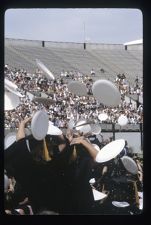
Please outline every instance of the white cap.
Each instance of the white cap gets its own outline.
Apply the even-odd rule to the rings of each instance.
[[[98,102],[103,104],[107,106],[116,106],[120,104],[120,102],[121,96],[119,91],[115,84],[114,85],[111,81],[105,80],[98,80],[94,82],[92,88],[92,92],[94,96]]]
[[[49,118],[47,114],[44,110],[40,110],[36,112],[33,117],[31,123],[31,129],[32,135],[33,135],[35,139],[40,140],[44,139],[45,135],[46,136],[48,129],[49,122]]]
[[[20,103],[20,101],[19,97],[15,94],[11,92],[5,90],[5,97],[4,104],[5,110],[12,110],[16,108]]]
[[[49,121],[49,124],[47,134],[50,135],[62,135],[62,131],[56,126],[53,125],[52,122]]]

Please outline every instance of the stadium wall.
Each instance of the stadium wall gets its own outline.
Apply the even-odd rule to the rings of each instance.
[[[31,40],[17,39],[9,38],[5,38],[5,45],[12,45],[35,46],[40,47],[44,46],[46,47],[65,48],[69,48],[84,49],[84,45],[85,47],[85,49],[90,50],[96,49],[109,50],[115,50],[113,49],[120,50],[143,50],[143,45],[141,44],[127,45],[119,44],[115,44],[91,43],[83,43],[65,42],[57,42],[49,41]]]
[[[53,47],[58,48],[56,47],[61,48],[70,48],[83,49],[83,43],[79,43],[65,42],[55,42],[45,41],[45,47]]]
[[[99,49],[103,49],[101,50],[105,49],[110,50],[116,49],[123,50],[125,49],[123,45],[124,44],[104,44],[92,43],[88,43],[87,42],[86,47],[88,50]]]
[[[35,46],[39,47],[42,46],[42,41],[30,40],[16,39],[5,38],[5,45],[10,46],[8,45],[13,45],[14,46],[15,45],[20,46],[18,45],[27,46],[33,46],[31,47]]]
[[[90,50],[97,49],[116,49],[123,50],[125,49],[123,45],[121,44],[107,44],[93,43],[83,43],[65,42],[59,42],[47,41],[31,40],[15,39],[9,38],[5,38],[5,45],[15,45],[32,46],[36,46],[40,47],[44,46],[46,47],[65,48],[69,48],[84,49],[84,44],[85,44],[86,48],[86,49]]]

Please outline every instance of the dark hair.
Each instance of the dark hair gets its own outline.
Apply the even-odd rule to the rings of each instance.
[[[46,135],[46,137],[45,138],[47,143],[50,142],[51,142],[52,146],[53,145],[65,144],[66,142],[65,138],[64,136],[64,140],[59,137],[61,136],[55,135]]]
[[[43,140],[37,140],[31,135],[30,135],[26,138],[29,142],[29,146],[31,153],[32,156],[34,160],[39,161],[44,161],[43,158]]]

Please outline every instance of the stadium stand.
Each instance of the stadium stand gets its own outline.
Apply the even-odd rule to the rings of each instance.
[[[87,42],[86,49],[83,49],[83,45],[79,43],[60,43],[50,42],[46,42],[44,47],[42,47],[42,42],[38,41],[17,40],[13,39],[5,38],[5,64],[9,64],[10,67],[16,68],[21,67],[32,73],[36,71],[36,64],[35,59],[37,58],[41,60],[56,76],[60,75],[62,70],[71,71],[78,71],[85,75],[90,75],[91,68],[94,68],[96,74],[93,78],[94,80],[99,78],[103,79],[108,79],[113,81],[115,77],[118,73],[124,73],[131,84],[137,75],[141,79],[143,71],[142,59],[143,55],[143,50],[139,49],[125,50],[124,45],[120,45],[88,44]],[[103,72],[100,70],[103,69]]]

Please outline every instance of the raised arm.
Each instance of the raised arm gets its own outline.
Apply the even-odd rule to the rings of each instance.
[[[18,130],[16,136],[16,141],[21,140],[19,139],[25,138],[25,127],[28,122],[31,121],[32,117],[28,117],[30,118],[27,118],[23,120],[20,122]]]
[[[70,144],[71,145],[78,144],[82,144],[86,149],[89,153],[90,155],[93,159],[95,162],[96,157],[98,153],[98,152],[92,144],[86,140],[84,136],[80,136],[82,137],[73,138]]]

